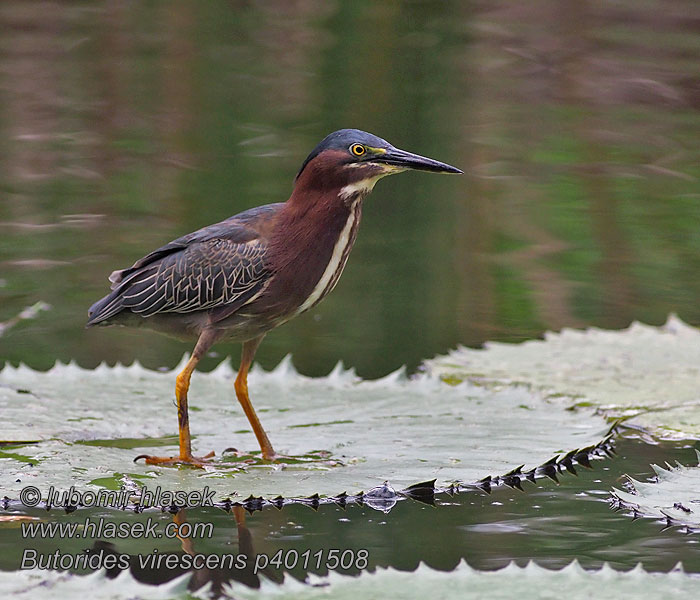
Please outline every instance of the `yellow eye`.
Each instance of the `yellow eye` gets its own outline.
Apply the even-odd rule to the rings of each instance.
[[[360,144],[353,144],[350,148],[351,153],[356,156],[360,156],[364,155],[366,151],[365,147]]]

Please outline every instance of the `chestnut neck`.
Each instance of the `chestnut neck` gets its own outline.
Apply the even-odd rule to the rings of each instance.
[[[345,159],[345,153],[327,150],[311,160],[297,178],[293,192],[280,211],[268,245],[268,264],[276,274],[277,285],[281,286],[279,297],[287,297],[290,304],[301,305],[319,281],[348,222],[352,219],[352,230],[349,238],[348,253],[354,242],[361,216],[362,201],[367,192],[360,190],[351,194],[341,194],[341,190],[354,183],[368,178],[368,170],[364,168],[343,167],[339,163],[341,156]]]

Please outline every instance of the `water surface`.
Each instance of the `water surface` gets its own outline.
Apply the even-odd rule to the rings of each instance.
[[[0,358],[47,369],[57,358],[92,367],[103,360],[129,362],[137,358],[150,367],[173,366],[190,346],[148,333],[83,329],[88,306],[108,290],[106,276],[173,238],[256,205],[286,200],[301,161],[324,135],[343,126],[370,130],[400,146],[462,167],[460,178],[409,172],[381,182],[367,201],[359,239],[336,291],[315,309],[269,335],[257,356],[268,369],[290,352],[302,373],[326,374],[339,359],[365,377],[377,377],[460,344],[478,346],[486,340],[523,340],[560,327],[624,327],[635,319],[659,325],[671,311],[699,325],[700,122],[697,66],[700,44],[692,1],[606,3],[545,0],[521,4],[412,1],[205,2],[29,2],[6,0],[0,12],[0,323],[40,300],[54,308],[0,336]],[[237,343],[215,347],[219,357],[239,354]]]

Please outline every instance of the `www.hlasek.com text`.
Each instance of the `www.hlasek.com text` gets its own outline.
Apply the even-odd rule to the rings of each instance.
[[[81,539],[142,539],[211,538],[213,534],[213,523],[209,522],[179,523],[172,521],[167,522],[149,517],[146,521],[124,522],[117,522],[103,518],[92,519],[88,517],[81,522],[52,522],[30,521],[21,523],[21,534],[24,539],[45,539],[49,538],[62,539],[70,538]]]

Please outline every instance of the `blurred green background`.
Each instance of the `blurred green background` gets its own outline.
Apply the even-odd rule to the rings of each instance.
[[[564,327],[624,327],[636,319],[659,325],[671,311],[700,326],[700,34],[700,17],[694,0],[538,0],[527,2],[273,0],[269,1],[59,2],[4,0],[0,5],[0,322],[7,322],[37,300],[53,308],[0,334],[0,359],[48,369],[56,359],[75,359],[83,366],[138,359],[150,367],[173,366],[191,346],[146,332],[115,329],[84,330],[87,307],[108,291],[107,275],[173,238],[256,205],[286,200],[300,162],[324,135],[343,126],[368,130],[403,148],[455,164],[466,171],[460,178],[409,173],[381,182],[367,201],[357,244],[336,290],[320,306],[268,335],[256,358],[268,369],[290,351],[303,374],[324,375],[339,359],[365,377],[377,377],[460,344],[477,346],[488,340],[517,341]],[[240,352],[237,344],[220,344],[203,367]]]

